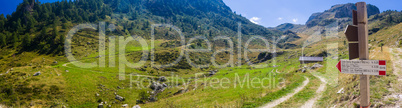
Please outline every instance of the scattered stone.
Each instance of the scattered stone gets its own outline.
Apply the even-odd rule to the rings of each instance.
[[[217,70],[210,70],[209,72],[209,76],[215,75],[217,72]]]
[[[96,96],[99,97],[101,95],[97,93],[96,92]]]
[[[136,105],[131,108],[142,108],[138,105]]]
[[[101,102],[98,106],[98,108],[103,108],[103,102]]]
[[[52,63],[56,64],[59,62],[55,61]]]
[[[128,107],[128,104],[124,104],[124,105],[121,106],[124,107],[126,107],[124,108]]]
[[[302,73],[306,72],[306,69],[302,69],[301,72],[304,72]]]
[[[37,72],[32,76],[37,76],[41,75],[41,74],[40,70],[39,72]]]
[[[156,82],[153,82],[150,86],[151,89],[157,91],[158,90],[162,90],[164,88],[163,85]]]
[[[155,97],[151,97],[150,96],[149,101],[153,102],[157,101],[157,98]]]
[[[111,105],[108,105],[109,108],[111,108]]]
[[[136,100],[137,104],[139,103],[140,104],[144,104],[144,101],[140,100]]]
[[[316,63],[310,68],[312,69],[316,69],[322,67],[323,65]]]
[[[121,87],[119,86],[117,86],[117,89],[121,89]]]
[[[120,101],[124,101],[124,97],[117,95],[116,94],[115,99],[116,99]]]
[[[164,87],[168,87],[168,85],[164,83],[161,85]]]
[[[342,88],[336,93],[339,94],[343,94],[344,92],[344,88]]]
[[[69,70],[65,70],[65,72],[69,72]]]
[[[10,71],[13,71],[13,68],[11,68]]]
[[[158,81],[163,82],[165,82],[167,80],[165,76],[161,76],[158,80]]]

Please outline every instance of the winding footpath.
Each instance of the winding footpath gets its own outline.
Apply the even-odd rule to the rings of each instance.
[[[297,93],[304,89],[309,82],[309,80],[306,76],[305,78],[307,80],[303,81],[303,85],[295,89],[294,92],[290,93],[287,95],[274,101],[269,103],[262,106],[261,108],[271,108],[276,106],[292,97]]]
[[[317,75],[313,74],[312,75],[320,79],[321,83],[322,82],[319,87],[316,91],[316,93],[317,95],[313,98],[307,101],[301,108],[310,108],[314,107],[314,103],[319,99],[322,97],[322,92],[324,91],[327,84],[326,80],[323,78]]]
[[[401,68],[402,64],[402,58],[401,60],[402,53],[402,49],[400,48],[394,48],[390,49],[390,54],[392,54],[391,58],[393,63],[393,75],[394,73],[397,77],[397,84],[390,85],[397,89],[402,90],[402,84],[401,86],[402,81],[402,77],[400,72],[402,72]],[[394,106],[385,106],[387,107],[391,107],[400,108],[398,107],[402,106],[402,93],[392,93],[391,97],[394,98],[398,99],[398,101],[396,101]]]

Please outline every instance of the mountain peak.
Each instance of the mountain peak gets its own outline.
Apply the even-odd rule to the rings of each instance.
[[[356,10],[356,7],[354,3],[349,3],[345,4],[338,4],[331,7],[330,9],[326,10],[323,12],[314,13],[311,15],[306,23],[307,27],[312,27],[318,25],[322,25],[329,24],[326,22],[330,22],[334,20],[335,19],[339,19],[343,18],[350,19],[352,18],[352,10]],[[367,6],[367,10],[368,16],[369,16],[381,13],[380,12],[378,8],[379,7],[373,6],[375,5],[368,4]]]

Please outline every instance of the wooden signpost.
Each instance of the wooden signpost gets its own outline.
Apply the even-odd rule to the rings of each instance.
[[[360,74],[360,104],[361,108],[366,108],[370,107],[370,102],[369,77],[368,75],[386,75],[386,61],[382,60],[369,60],[368,45],[368,33],[367,8],[365,2],[357,2],[356,5],[357,11],[353,10],[353,25],[348,25],[345,31],[345,34],[349,43],[349,60],[342,60],[338,63],[336,67],[343,73],[354,74]],[[351,60],[359,57],[360,60]]]
[[[341,73],[351,74],[370,75],[386,75],[386,61],[384,60],[341,60],[336,66]]]

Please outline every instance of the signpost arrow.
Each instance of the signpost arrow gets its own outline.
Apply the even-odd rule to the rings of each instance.
[[[384,60],[340,60],[336,66],[341,73],[352,74],[371,75],[386,75],[386,61]]]

